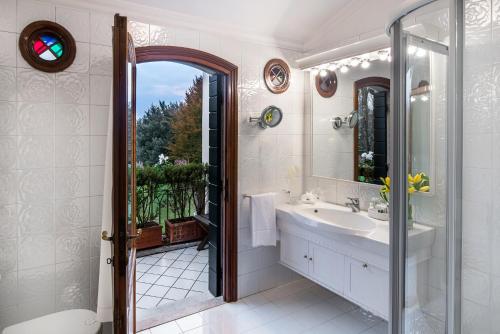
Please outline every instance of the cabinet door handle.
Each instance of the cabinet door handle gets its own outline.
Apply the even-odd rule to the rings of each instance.
[[[365,263],[361,266],[366,269],[367,267],[368,269],[368,264]]]

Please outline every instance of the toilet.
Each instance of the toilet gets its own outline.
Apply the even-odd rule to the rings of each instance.
[[[19,323],[6,328],[3,330],[2,334],[30,334],[34,333],[41,334],[99,334],[101,329],[101,324],[96,319],[96,313],[92,311],[84,309],[73,309],[50,314],[37,318]]]

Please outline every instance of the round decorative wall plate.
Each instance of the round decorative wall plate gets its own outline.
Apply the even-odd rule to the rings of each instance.
[[[327,74],[322,76],[318,72],[315,79],[315,83],[317,91],[321,96],[327,98],[332,97],[336,93],[337,87],[338,82],[336,74],[334,71],[325,70]]]
[[[271,59],[266,63],[264,70],[264,77],[267,88],[274,94],[279,94],[284,92],[288,89],[290,82],[290,69],[288,65],[283,60],[279,59]]]
[[[48,21],[36,21],[25,27],[21,33],[19,39],[19,46],[22,57],[33,67],[44,72],[58,72],[62,71],[71,65],[75,59],[76,51],[75,41],[71,34],[62,26],[54,22]]]

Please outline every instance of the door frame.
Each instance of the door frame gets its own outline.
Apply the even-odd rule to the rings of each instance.
[[[238,70],[237,66],[215,55],[195,49],[173,46],[147,46],[143,47],[136,47],[136,60],[137,64],[156,61],[168,61],[184,63],[209,69],[224,75],[226,79],[225,96],[222,121],[222,129],[223,133],[221,146],[225,149],[223,150],[222,193],[223,202],[222,210],[222,263],[223,267],[222,280],[223,299],[227,302],[233,302],[237,300],[237,274],[238,204],[237,192],[238,170],[238,111],[237,90]]]

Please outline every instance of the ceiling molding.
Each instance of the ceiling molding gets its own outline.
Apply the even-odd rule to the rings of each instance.
[[[112,14],[117,13],[127,16],[133,20],[146,23],[162,25],[168,27],[183,28],[205,32],[228,37],[238,40],[249,42],[301,52],[304,50],[302,43],[294,40],[276,38],[269,36],[265,36],[236,28],[233,26],[194,16],[174,12],[159,8],[142,5],[123,0],[52,0],[53,3],[67,6],[71,6],[99,11]]]

